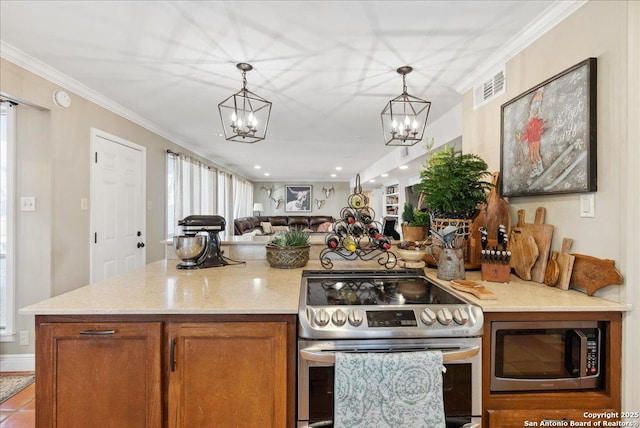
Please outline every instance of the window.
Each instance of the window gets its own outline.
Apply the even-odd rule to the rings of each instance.
[[[182,155],[167,151],[167,237],[172,238],[176,232],[177,222],[190,215],[211,215],[215,213],[215,183],[216,175],[214,169],[188,156]]]
[[[4,341],[13,340],[14,336],[15,295],[14,290],[14,252],[13,248],[14,218],[14,180],[16,109],[15,104],[7,101],[0,101],[0,108],[0,340]]]

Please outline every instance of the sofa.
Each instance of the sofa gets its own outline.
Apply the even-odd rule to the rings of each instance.
[[[276,229],[283,227],[296,228],[305,230],[311,233],[323,233],[328,231],[328,223],[332,223],[335,219],[331,216],[297,216],[253,216],[234,219],[234,235],[242,235],[252,233],[268,234],[273,233],[273,230],[264,230],[267,222],[273,229],[274,225]]]

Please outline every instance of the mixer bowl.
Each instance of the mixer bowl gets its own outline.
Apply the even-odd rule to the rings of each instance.
[[[174,236],[173,240],[176,256],[188,265],[195,265],[198,259],[202,256],[206,249],[207,245],[207,235],[183,236]]]

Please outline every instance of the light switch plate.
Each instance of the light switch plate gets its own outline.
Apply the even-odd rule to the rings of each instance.
[[[23,211],[35,211],[36,209],[36,201],[35,197],[21,197],[20,200],[20,210]]]
[[[595,217],[595,196],[592,192],[591,194],[580,195],[580,216],[582,217],[591,218]]]

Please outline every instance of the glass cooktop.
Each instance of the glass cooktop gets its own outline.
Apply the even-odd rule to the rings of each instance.
[[[467,303],[422,277],[381,278],[371,277],[354,277],[342,278],[331,275],[330,279],[317,277],[307,278],[306,304],[312,306],[343,305],[393,305],[416,304],[422,305],[429,304],[464,304]]]

